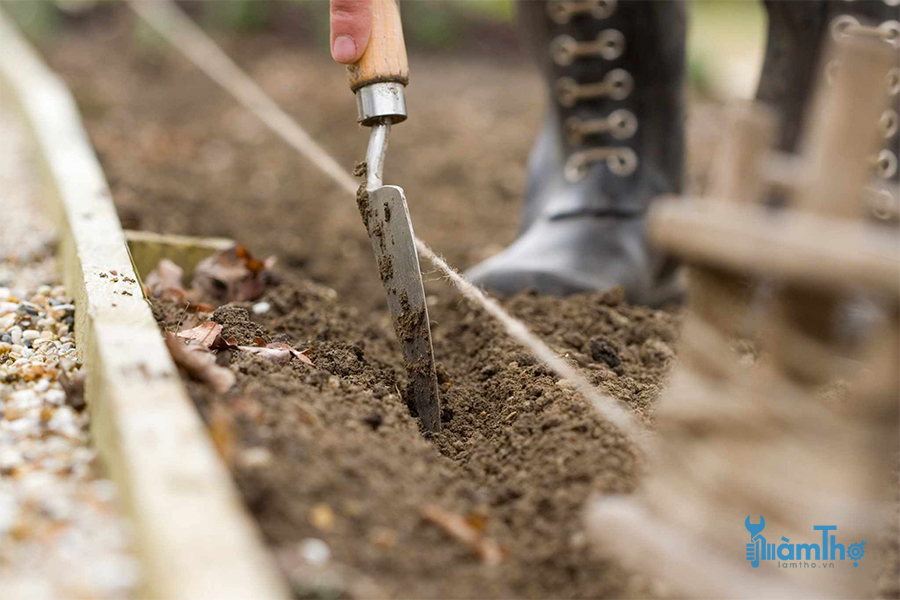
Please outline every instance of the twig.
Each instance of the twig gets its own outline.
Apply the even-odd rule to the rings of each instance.
[[[499,564],[502,560],[504,554],[503,550],[495,540],[485,537],[482,532],[471,524],[462,516],[445,510],[437,505],[430,504],[422,507],[421,512],[424,518],[439,526],[452,537],[469,546],[486,565],[493,566]]]

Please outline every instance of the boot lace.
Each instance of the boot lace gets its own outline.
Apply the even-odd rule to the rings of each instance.
[[[555,96],[560,105],[571,109],[581,101],[599,99],[626,100],[634,90],[634,79],[626,69],[611,69],[599,82],[581,83],[570,77],[561,77],[555,83]],[[555,64],[564,68],[580,58],[599,57],[610,62],[619,58],[626,52],[626,38],[618,29],[608,28],[600,32],[594,40],[580,41],[567,34],[557,35],[550,44],[550,54]],[[610,172],[618,176],[630,176],[639,166],[638,156],[632,148],[618,146],[600,146],[574,152],[568,157],[564,169],[564,177],[572,183],[584,178],[593,162],[605,162]],[[607,135],[618,141],[627,140],[634,136],[638,128],[638,118],[629,110],[617,109],[604,118],[584,119],[574,116],[567,119],[565,124],[570,144],[574,146],[582,145],[587,137]],[[547,4],[548,15],[557,24],[566,24],[577,15],[589,15],[598,20],[609,18],[616,10],[617,0],[553,0]]]

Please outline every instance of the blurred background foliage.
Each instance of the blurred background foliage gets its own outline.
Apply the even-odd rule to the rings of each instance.
[[[688,42],[688,66],[691,91],[699,95],[722,99],[753,96],[765,42],[765,11],[757,0],[690,0],[690,30]],[[410,52],[461,54],[484,57],[491,60],[524,60],[516,28],[515,0],[403,0],[404,30]],[[328,2],[324,0],[180,0],[179,4],[194,16],[206,29],[225,36],[263,35],[279,36],[287,44],[308,45],[311,52],[327,54],[328,32]],[[99,18],[105,13],[125,9],[114,0],[3,0],[2,5],[32,37],[44,43],[50,43],[61,28],[77,28],[86,21]],[[154,45],[155,41],[136,22],[134,34],[136,43]]]

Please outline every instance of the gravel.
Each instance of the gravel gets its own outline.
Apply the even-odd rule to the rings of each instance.
[[[32,203],[40,189],[35,181],[36,165],[29,160],[24,136],[13,108],[0,102],[0,300],[0,598],[128,598],[134,596],[139,579],[137,561],[132,557],[129,525],[120,512],[115,485],[103,477],[89,433],[89,418],[81,397],[81,368],[77,356],[73,301],[60,282],[54,252],[56,242],[54,229]]]

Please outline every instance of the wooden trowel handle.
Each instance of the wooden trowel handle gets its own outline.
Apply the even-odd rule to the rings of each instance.
[[[402,29],[398,0],[373,0],[373,17],[371,34],[367,48],[358,62],[347,67],[350,87],[353,92],[364,86],[384,82],[394,82],[406,85],[408,81],[408,63]]]

